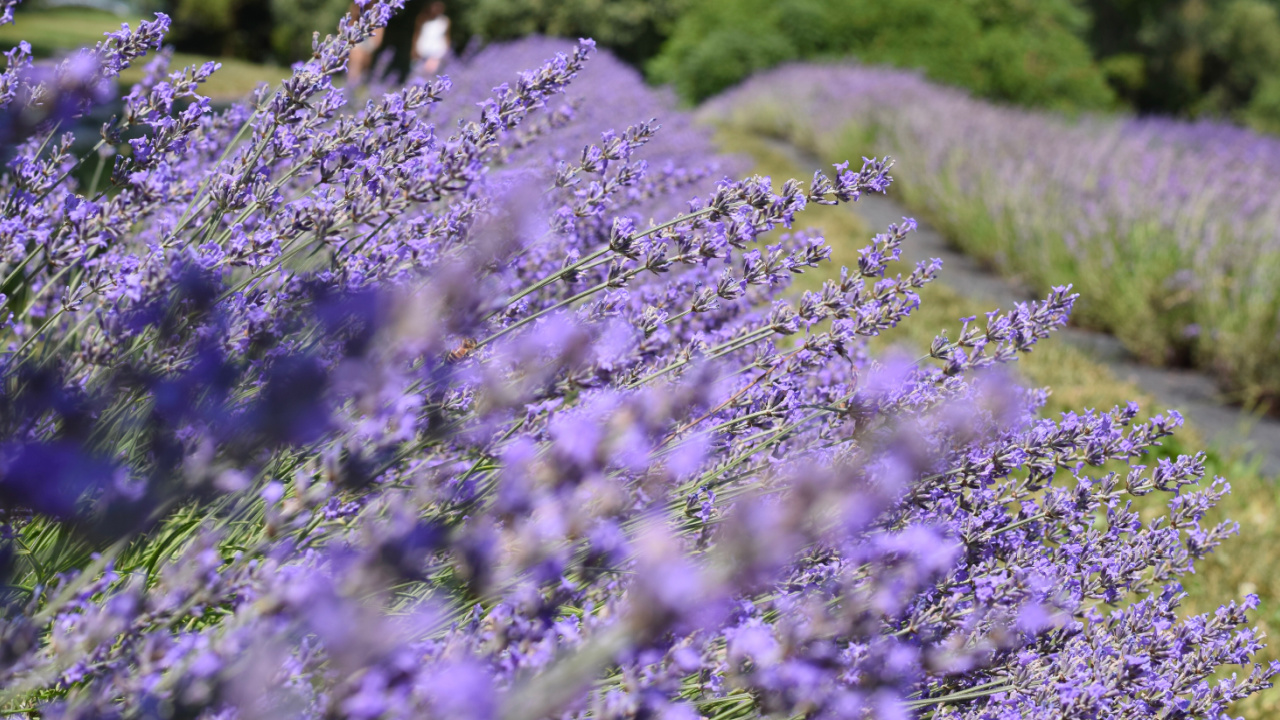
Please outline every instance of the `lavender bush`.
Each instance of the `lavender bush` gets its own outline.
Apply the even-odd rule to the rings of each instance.
[[[1245,623],[1253,596],[1201,617],[1181,614],[1179,579],[1233,530],[1199,522],[1228,487],[1220,478],[1202,486],[1203,456],[1144,460],[1181,422],[1175,413],[1140,422],[1136,406],[1037,419],[1044,392],[1023,390],[1000,369],[1064,322],[1076,296],[1058,287],[1042,301],[968,320],[959,338],[938,337],[926,357],[867,356],[866,341],[909,317],[938,262],[891,274],[912,221],[887,229],[817,292],[786,294],[791,275],[821,271],[830,250],[818,234],[796,230],[767,247],[756,241],[813,203],[838,204],[889,187],[887,160],[775,185],[766,177],[726,180],[706,138],[615,60],[590,57],[593,45],[537,41],[488,49],[451,77],[374,90],[365,103],[333,84],[352,46],[389,18],[398,2],[373,0],[277,89],[218,113],[198,93],[213,67],[168,71],[162,53],[90,152],[76,156],[62,128],[105,97],[116,71],[159,47],[167,18],[122,32],[47,69],[16,48],[0,81],[7,145],[0,269],[5,291],[0,407],[0,518],[3,522],[0,713],[43,718],[391,718],[696,717],[967,718],[1220,717],[1231,702],[1265,688],[1278,668],[1251,665],[1261,640]],[[1166,516],[1144,522],[1129,499],[1166,493]],[[549,57],[524,74],[510,66]]]
[[[1213,370],[1239,399],[1274,401],[1280,394],[1280,281],[1280,140],[1219,123],[1125,118],[1068,118],[987,104],[904,72],[847,65],[793,65],[758,77],[705,106],[708,117],[793,139],[823,156],[871,147],[898,155],[906,200],[946,230],[961,247],[1044,289],[1063,282],[1072,282],[1084,297],[1076,320],[1115,333],[1135,354],[1155,363],[1195,364]]]

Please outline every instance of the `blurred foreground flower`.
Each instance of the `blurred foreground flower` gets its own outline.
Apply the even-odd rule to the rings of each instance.
[[[1232,530],[1200,524],[1226,483],[1194,488],[1205,472],[1199,456],[1145,466],[1142,458],[1181,422],[1175,414],[1138,422],[1137,407],[1036,420],[1045,393],[1021,390],[1000,369],[1064,323],[1076,297],[1065,287],[935,341],[927,358],[869,357],[865,341],[909,318],[939,262],[889,274],[914,223],[891,227],[817,292],[787,294],[790,277],[823,266],[831,251],[812,231],[758,242],[812,203],[846,202],[889,187],[889,161],[870,159],[801,181],[728,180],[706,137],[626,68],[579,45],[538,40],[486,49],[449,80],[417,78],[358,103],[332,82],[350,51],[399,5],[378,0],[324,41],[280,88],[218,113],[198,93],[211,67],[170,73],[157,62],[101,136],[116,158],[105,185],[83,186],[78,168],[110,154],[76,154],[51,120],[18,145],[1,183],[0,259],[5,311],[0,398],[0,499],[5,622],[0,632],[0,712],[48,717],[343,718],[742,717],[1185,717],[1211,715],[1267,685],[1276,668],[1253,667],[1245,679],[1212,680],[1220,666],[1247,663],[1260,646],[1244,615],[1256,598],[1206,617],[1180,617],[1178,579]],[[1125,498],[1168,492],[1168,517],[1144,523]],[[122,42],[95,51],[104,68],[135,59]],[[524,74],[511,67],[549,57]]]

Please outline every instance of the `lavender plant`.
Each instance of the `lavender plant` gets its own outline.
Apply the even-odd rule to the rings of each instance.
[[[1275,138],[1216,122],[1186,122],[1155,118],[1065,117],[990,105],[906,72],[845,65],[796,65],[764,74],[703,107],[708,118],[790,138],[824,157],[870,146],[899,155],[903,198],[945,230],[960,247],[1041,289],[1069,281],[1084,295],[1077,321],[1116,334],[1135,355],[1154,363],[1198,366],[1212,371],[1238,400],[1273,402],[1280,396],[1280,367],[1273,360],[1280,346],[1279,254],[1276,249],[1280,188],[1276,184],[1280,145]]]
[[[91,152],[77,155],[61,127],[99,101],[118,68],[159,47],[167,19],[122,32],[52,68],[37,68],[19,47],[1,80],[10,140],[3,192],[4,359],[0,369],[0,496],[4,624],[0,628],[0,713],[53,718],[174,718],[913,717],[954,718],[1219,717],[1233,701],[1265,688],[1278,668],[1250,664],[1262,641],[1246,624],[1252,596],[1205,617],[1180,615],[1178,579],[1233,530],[1200,522],[1228,485],[1204,479],[1202,456],[1144,460],[1181,422],[1175,413],[1139,422],[1136,406],[1037,419],[1046,392],[1024,390],[1001,369],[1064,323],[1077,296],[1058,287],[1040,301],[968,320],[959,338],[939,337],[925,357],[868,356],[866,341],[909,318],[939,262],[891,273],[914,223],[890,227],[817,291],[787,295],[792,275],[820,271],[830,251],[820,234],[796,230],[762,246],[761,235],[792,223],[806,205],[848,202],[890,186],[887,159],[815,174],[811,182],[727,179],[705,136],[626,68],[591,47],[539,41],[489,48],[452,76],[375,89],[365,102],[333,84],[352,46],[389,19],[398,1],[369,0],[277,88],[216,113],[199,92],[212,67],[168,71],[162,53]],[[1129,498],[1165,492],[1168,514],[1144,522]],[[90,181],[77,168],[112,157],[110,171]],[[525,73],[507,69],[534,56],[550,58]]]

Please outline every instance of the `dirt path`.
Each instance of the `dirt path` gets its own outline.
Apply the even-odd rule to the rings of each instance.
[[[1137,363],[1116,339],[1106,334],[1077,328],[1068,328],[1061,332],[1067,341],[1084,350],[1097,362],[1109,368],[1118,378],[1132,382],[1165,406],[1179,411],[1216,447],[1226,452],[1250,452],[1256,454],[1267,476],[1280,476],[1280,420],[1254,417],[1224,402],[1212,377],[1199,371],[1153,367]],[[951,247],[944,236],[925,222],[918,221],[918,229],[904,244],[904,260],[910,263],[936,257],[945,263],[939,280],[966,297],[991,303],[993,307],[1009,307],[1014,303],[1038,298],[1030,290],[982,268],[974,260]],[[892,198],[892,189],[889,196],[865,196],[850,206],[874,230],[914,215]],[[825,163],[786,143],[776,142],[776,147],[802,168],[826,167]]]

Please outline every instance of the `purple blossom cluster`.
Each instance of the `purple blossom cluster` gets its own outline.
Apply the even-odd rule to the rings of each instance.
[[[1187,122],[1159,118],[1073,117],[993,105],[903,71],[835,64],[787,66],[758,76],[704,106],[709,117],[784,136],[823,156],[838,156],[852,144],[895,154],[907,203],[944,229],[961,247],[1042,289],[1069,281],[1084,297],[1075,320],[1115,334],[1133,353],[1152,363],[1193,364],[1213,371],[1234,394],[1247,401],[1280,399],[1280,366],[1272,360],[1280,350],[1280,234],[1280,139],[1216,122]]]
[[[389,19],[398,1],[369,0],[277,88],[217,112],[199,92],[212,67],[169,70],[161,52],[92,151],[76,156],[60,124],[100,99],[81,89],[159,47],[167,18],[117,35],[66,63],[93,63],[91,71],[37,70],[23,50],[13,52],[2,85],[9,126],[0,235],[4,322],[0,329],[0,714],[44,718],[741,718],[1219,718],[1233,701],[1264,689],[1279,668],[1251,664],[1262,640],[1246,623],[1254,596],[1205,616],[1181,613],[1179,578],[1234,530],[1202,521],[1228,485],[1204,479],[1203,456],[1154,460],[1151,453],[1182,421],[1174,412],[1142,421],[1135,406],[1038,419],[1045,392],[1022,389],[1004,368],[1065,322],[1077,296],[1057,287],[1042,300],[968,320],[958,338],[938,337],[925,357],[870,356],[867,341],[908,319],[941,263],[895,268],[915,223],[907,219],[871,239],[854,268],[826,270],[831,249],[817,232],[790,229],[806,205],[848,202],[889,187],[888,160],[842,163],[810,180],[729,179],[706,134],[593,43],[537,40],[485,49],[446,78],[375,84],[366,100],[334,83],[352,46]],[[1156,492],[1168,497],[1164,515],[1144,520],[1131,501]],[[791,277],[824,271],[821,290],[792,294]]]

